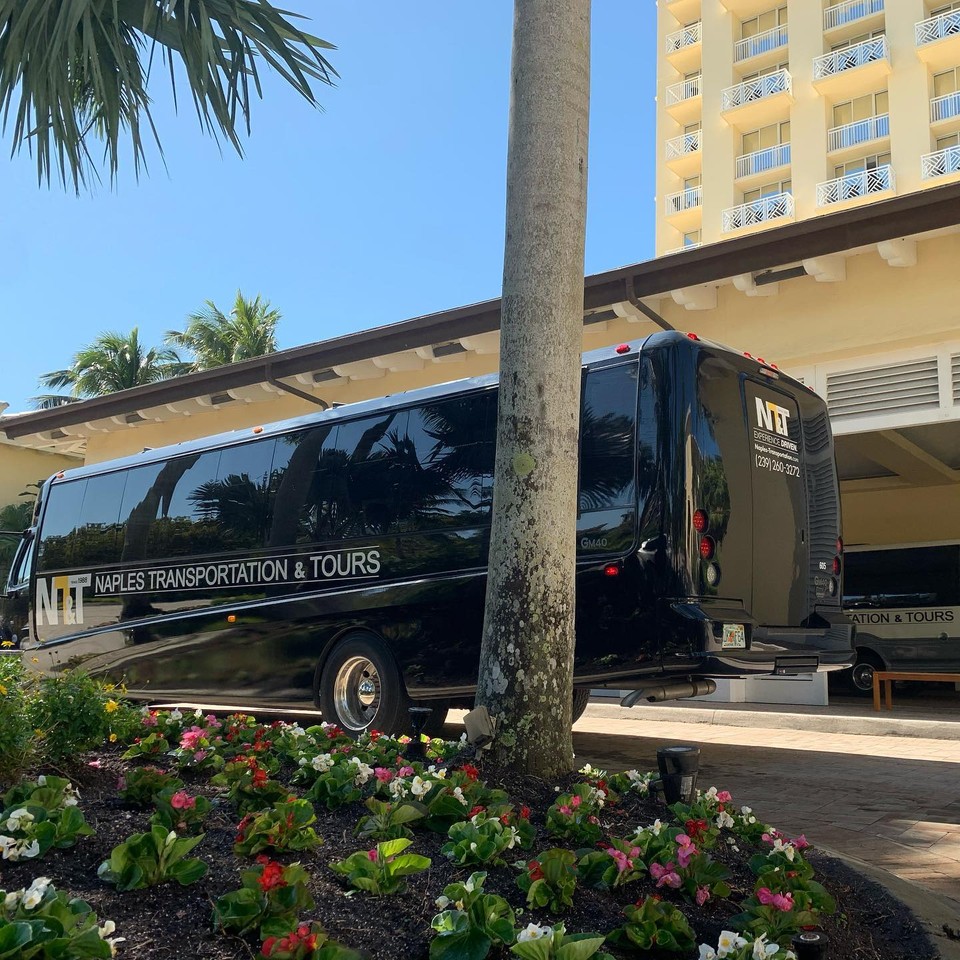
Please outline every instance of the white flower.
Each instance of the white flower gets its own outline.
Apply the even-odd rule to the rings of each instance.
[[[319,772],[327,772],[332,766],[334,761],[331,754],[327,753],[320,753],[309,762],[313,769]]]
[[[656,819],[654,823],[647,828],[654,836],[659,836],[664,826],[660,819]]]
[[[407,795],[409,786],[403,778],[397,777],[389,782],[388,787],[392,796],[396,799],[399,799]]]
[[[464,795],[461,787],[455,787],[453,791],[453,795],[462,805],[467,806],[469,802],[467,798]]]
[[[118,943],[125,942],[126,938],[122,937],[115,937],[113,938],[109,938],[106,942],[109,944],[111,952],[111,957],[116,957],[116,946]]]
[[[20,898],[23,891],[15,891],[6,894],[4,901],[4,907],[9,910],[14,909]]]
[[[783,853],[791,863],[794,859],[795,853],[795,849],[792,844],[783,842],[779,837],[774,840],[772,852],[770,853]]]
[[[718,958],[723,958],[747,943],[744,939],[734,932],[727,930],[723,930],[720,935],[718,942],[717,953]]]
[[[753,960],[764,960],[768,957],[774,956],[779,950],[778,943],[768,943],[766,940],[766,934],[762,934],[754,940],[752,955]]]
[[[164,848],[169,847],[173,845],[177,838],[176,831],[170,830],[167,835],[164,842]]]
[[[25,808],[18,808],[11,813],[6,824],[7,829],[14,831],[20,831],[26,829],[26,825],[34,821],[33,815]]]
[[[717,960],[717,953],[713,948],[705,944],[701,944],[699,947],[699,956],[698,960]]]
[[[177,709],[173,709],[169,714],[169,719],[172,721],[177,721],[181,720],[183,715],[182,712]]]
[[[436,899],[435,904],[438,910],[442,911],[446,909],[452,901],[447,897],[442,895]]]
[[[515,827],[510,826],[508,829],[510,838],[507,845],[507,849],[513,849],[517,842],[519,836],[518,832]]]
[[[298,739],[306,735],[306,732],[304,728],[298,724],[292,724],[287,727],[287,732],[289,732],[291,736]]]
[[[444,769],[436,771],[435,776],[439,779],[446,779],[448,770]]]
[[[45,786],[47,782],[47,779],[45,775],[38,775],[37,782],[38,786]]]
[[[194,711],[194,716],[198,718],[202,718],[203,717],[203,713],[202,709],[198,708]]]
[[[101,939],[105,939],[115,932],[116,926],[114,921],[110,920],[106,920],[98,929],[98,933]]]
[[[366,764],[358,757],[352,757],[349,762],[356,766],[357,770],[354,779],[355,785],[364,785],[374,772],[373,768]]]
[[[29,891],[24,894],[23,899],[23,907],[27,910],[33,909],[39,905],[42,900],[42,894],[38,891]]]
[[[16,852],[18,845],[16,839],[4,835],[0,835],[0,853],[3,859],[17,859]]]
[[[718,791],[715,786],[711,786],[704,794],[704,798],[711,801],[717,799]]]
[[[746,806],[741,806],[741,813],[745,818],[749,816],[753,812],[751,807]]]
[[[477,843],[475,842],[471,842],[470,845],[470,850],[474,852],[477,850]]]
[[[38,857],[40,853],[39,843],[35,840],[30,843],[23,842],[19,845],[18,852],[18,856],[26,859]]]
[[[475,891],[475,880],[476,874],[471,874],[470,878],[463,883],[464,891],[471,893]]]
[[[519,933],[517,939],[518,942],[524,942],[543,939],[551,940],[553,936],[553,928],[547,925],[541,925],[531,922],[528,926]]]
[[[464,743],[463,744],[467,743],[467,736],[466,732],[465,732],[461,734],[460,739],[460,743]]]
[[[732,828],[734,825],[734,819],[725,811],[720,811],[716,820],[716,826],[719,828]]]
[[[425,781],[420,776],[415,776],[410,785],[410,790],[413,795],[417,797],[422,797],[430,790],[431,786],[429,782]]]

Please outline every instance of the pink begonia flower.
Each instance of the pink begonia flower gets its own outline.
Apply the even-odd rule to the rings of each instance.
[[[142,725],[149,727],[158,726],[158,720],[156,714],[151,712],[144,716],[142,721]]]
[[[592,824],[599,824],[599,820],[596,816],[592,815],[591,814],[588,818],[588,822]]]
[[[579,807],[582,802],[582,798],[578,795],[574,795],[571,800],[571,806],[575,809]]]
[[[382,767],[377,767],[374,771],[377,780],[382,783],[387,783],[394,777],[391,771]]]
[[[411,766],[404,766],[399,768],[397,776],[401,777],[405,777],[410,776],[414,774],[414,768]]]
[[[717,801],[724,803],[732,801],[732,794],[728,791],[724,790],[718,792],[717,797]]]
[[[689,864],[690,859],[698,852],[696,846],[688,835],[684,834],[679,834],[676,838],[678,860],[681,868],[686,868]]]
[[[219,729],[222,725],[215,715],[210,714],[205,717],[205,721],[209,729]]]
[[[798,850],[802,850],[810,847],[810,843],[806,840],[805,835],[801,834],[796,838],[791,841],[792,845]]]
[[[783,912],[789,912],[794,906],[792,895],[791,893],[773,893],[769,888],[763,887],[757,890],[757,899],[762,905],[771,906]]]
[[[677,866],[671,861],[666,864],[665,866],[655,862],[650,865],[650,875],[657,881],[656,886],[658,888],[666,886],[677,890],[681,885],[681,880],[679,876],[675,871]]]
[[[572,815],[572,811],[570,807],[566,805],[561,805],[558,809],[559,813],[567,816]]]
[[[779,832],[775,829],[771,828],[769,832],[762,833],[762,840],[767,843],[773,844],[780,836]]]
[[[183,733],[181,737],[180,744],[182,749],[190,750],[194,750],[198,747],[199,741],[205,737],[205,731],[199,727],[193,726]]]
[[[202,762],[206,758],[207,754],[207,750],[197,750],[194,755],[194,761],[198,763]]]
[[[368,859],[372,862],[376,862],[378,857],[377,850],[375,849],[371,849],[367,851]]]
[[[710,898],[710,892],[708,886],[702,886],[697,889],[695,898],[698,906],[703,906]]]
[[[615,860],[619,874],[633,867],[633,861],[624,852],[612,847],[608,847],[605,851]]]
[[[196,798],[192,797],[183,789],[174,793],[171,797],[171,806],[175,809],[193,809],[196,805]]]

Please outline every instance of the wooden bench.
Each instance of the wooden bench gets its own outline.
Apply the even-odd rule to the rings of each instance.
[[[960,683],[960,673],[943,673],[888,671],[875,670],[873,676],[873,702],[875,711],[881,711],[881,682],[884,686],[884,698],[887,709],[892,709],[892,683],[899,680],[910,681],[953,682]]]

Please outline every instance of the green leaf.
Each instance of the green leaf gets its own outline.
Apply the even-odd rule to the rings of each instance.
[[[389,871],[391,875],[398,876],[405,876],[422,872],[430,868],[431,864],[430,858],[414,854],[406,854],[395,858],[389,865]]]
[[[168,872],[170,877],[175,880],[182,886],[187,886],[197,881],[207,873],[208,865],[203,861],[198,858],[193,858],[180,861],[172,866]]]
[[[18,958],[22,956],[21,948],[33,940],[33,928],[30,922],[12,922],[0,926],[0,959],[12,958]]]
[[[491,939],[478,930],[470,929],[459,933],[437,936],[431,941],[429,955],[431,960],[483,960],[489,952],[492,945]]]
[[[573,934],[564,937],[563,943],[556,952],[556,960],[586,960],[597,952],[605,941],[605,937],[588,934]]]
[[[406,849],[411,845],[412,841],[407,838],[398,838],[396,839],[382,842],[377,845],[377,851],[381,858],[385,859],[396,856]]]
[[[516,943],[510,948],[510,952],[526,960],[550,960],[552,943],[550,939],[544,937],[534,940],[529,940]]]

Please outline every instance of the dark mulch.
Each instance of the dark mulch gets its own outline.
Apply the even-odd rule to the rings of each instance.
[[[148,827],[149,811],[126,807],[116,795],[119,775],[129,764],[110,753],[98,755],[100,767],[86,765],[92,756],[68,772],[81,789],[81,807],[96,833],[68,850],[51,851],[41,862],[3,863],[0,887],[17,889],[41,874],[51,878],[56,886],[88,901],[101,918],[116,921],[116,935],[126,937],[117,956],[139,960],[181,960],[192,957],[226,960],[256,957],[259,943],[213,931],[211,907],[218,896],[239,887],[240,871],[249,863],[236,857],[232,848],[238,818],[201,776],[187,786],[215,800],[204,839],[194,852],[211,866],[207,876],[191,887],[168,885],[120,894],[97,877],[97,868],[115,844]],[[376,900],[361,892],[349,896],[346,881],[326,866],[364,846],[353,838],[353,830],[364,808],[356,805],[333,812],[318,807],[316,829],[325,842],[316,852],[276,857],[285,862],[300,860],[311,875],[311,891],[317,904],[314,916],[336,940],[369,953],[374,960],[420,960],[427,957],[436,899],[447,883],[468,877],[472,869],[452,866],[439,851],[447,837],[419,831],[412,850],[432,858],[432,869],[411,878],[405,894]],[[838,900],[837,916],[825,919],[823,929],[831,938],[830,960],[937,960],[938,955],[911,912],[881,887],[840,862],[814,851],[807,851],[819,877]],[[740,853],[720,845],[711,853],[730,867],[733,897],[695,908],[668,890],[691,922],[701,942],[714,943],[742,898],[751,892],[754,879],[746,864],[755,850],[742,843]],[[621,907],[654,892],[653,882],[646,878],[609,894],[578,887],[575,907],[563,917],[569,931],[609,932],[622,923]],[[544,813],[555,797],[554,785],[530,778],[499,778],[489,769],[482,771],[487,783],[503,785],[515,803],[529,805],[538,834],[535,851],[555,845],[543,829]],[[606,809],[602,824],[613,836],[629,836],[634,828],[670,814],[656,800],[628,797],[622,805]],[[515,883],[515,869],[491,869],[484,890],[504,896],[517,911],[525,909],[524,896]],[[522,921],[557,922],[541,911],[524,911]],[[775,810],[759,813],[775,821]],[[615,956],[630,956],[606,946]]]

